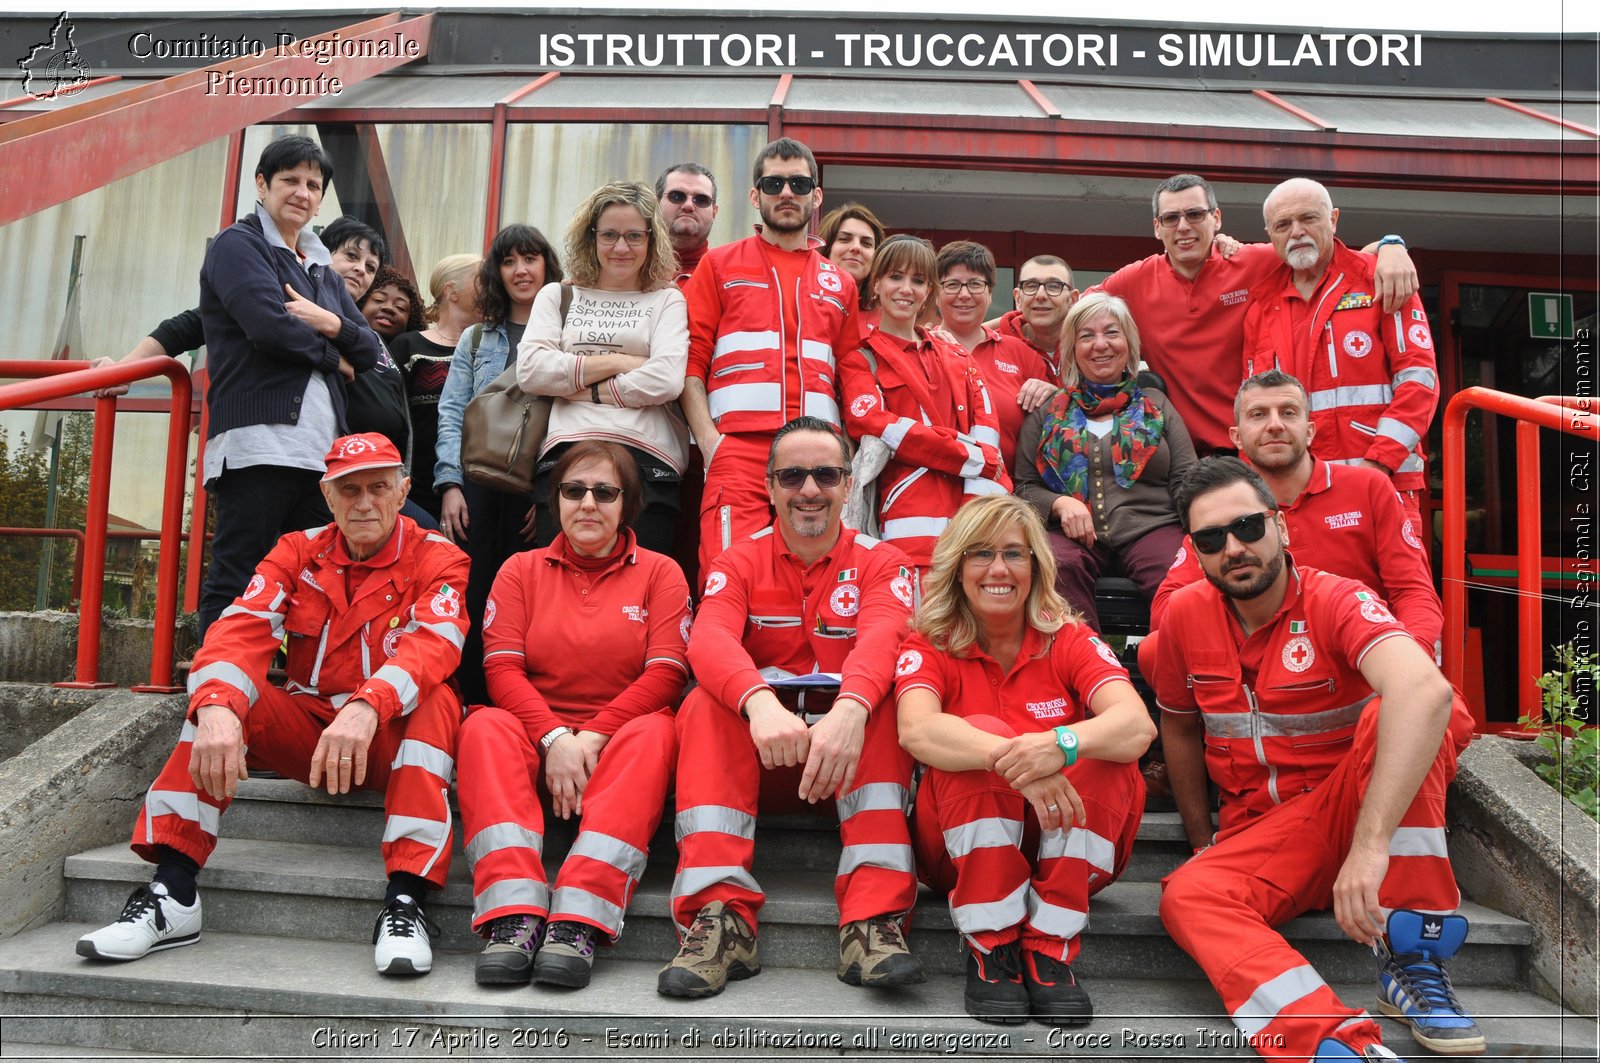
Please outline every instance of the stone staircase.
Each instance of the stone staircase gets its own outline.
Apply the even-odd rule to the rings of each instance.
[[[82,960],[72,951],[76,937],[108,921],[150,870],[120,843],[68,858],[65,920],[0,941],[0,1057],[26,1058],[440,1059],[598,1057],[615,1059],[986,1055],[1145,1058],[1249,1058],[1196,967],[1166,938],[1156,913],[1159,880],[1186,852],[1175,813],[1148,813],[1126,877],[1096,896],[1077,969],[1096,1003],[1097,1019],[1087,1027],[989,1026],[961,1012],[963,959],[943,900],[923,891],[909,940],[931,975],[926,986],[870,992],[836,981],[837,936],[831,878],[839,840],[830,819],[800,815],[762,816],[758,830],[756,875],[769,893],[761,928],[763,973],[705,1001],[674,1000],[654,993],[656,972],[676,948],[667,907],[674,855],[670,827],[664,824],[620,942],[599,956],[592,987],[578,992],[542,987],[479,988],[472,982],[471,886],[459,845],[449,885],[430,900],[429,913],[443,929],[429,977],[383,979],[372,968],[370,934],[383,892],[381,803],[374,794],[332,798],[287,780],[251,779],[223,821],[223,839],[201,879],[206,928],[201,943],[122,965]],[[1472,938],[1450,973],[1491,1039],[1491,1059],[1595,1058],[1596,1026],[1526,990],[1527,924],[1468,902]],[[1285,931],[1348,1001],[1372,1005],[1373,961],[1323,913],[1294,920]],[[1384,1021],[1389,1045],[1416,1060],[1426,1055],[1397,1024]],[[546,846],[550,857],[565,849],[564,824],[553,825]]]

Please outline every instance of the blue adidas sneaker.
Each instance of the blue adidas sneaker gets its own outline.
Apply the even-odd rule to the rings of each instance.
[[[1319,1045],[1312,1063],[1344,1063],[1344,1061],[1358,1061],[1358,1063],[1377,1063],[1377,1061],[1400,1061],[1400,1057],[1381,1044],[1369,1044],[1364,1049],[1359,1051],[1334,1038],[1326,1038]]]
[[[1459,1001],[1441,962],[1454,956],[1466,939],[1468,923],[1464,916],[1427,914],[1398,908],[1388,918],[1386,939],[1374,946],[1379,962],[1379,1008],[1387,1015],[1407,1022],[1415,1040],[1429,1050],[1443,1054],[1480,1054],[1486,1050],[1486,1037]]]

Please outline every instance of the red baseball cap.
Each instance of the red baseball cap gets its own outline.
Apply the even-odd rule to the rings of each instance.
[[[344,436],[335,440],[325,458],[326,472],[321,481],[325,483],[356,471],[384,468],[403,467],[403,461],[396,446],[386,437],[379,433],[361,433]]]

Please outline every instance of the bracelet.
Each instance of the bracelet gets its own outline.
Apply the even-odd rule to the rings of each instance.
[[[541,752],[547,752],[560,737],[574,733],[569,728],[563,725],[552,729],[539,739]]]
[[[1065,759],[1064,767],[1070,767],[1077,761],[1079,738],[1068,726],[1063,725],[1054,728],[1055,740]]]
[[[598,382],[597,382],[590,385],[590,390],[593,403],[600,404],[601,402],[600,394],[598,386]]]

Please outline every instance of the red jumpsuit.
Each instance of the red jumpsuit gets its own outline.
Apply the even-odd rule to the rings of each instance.
[[[1001,457],[998,421],[987,390],[970,355],[959,345],[927,336],[912,344],[880,331],[874,332],[863,348],[845,353],[839,361],[846,405],[845,427],[855,441],[869,434],[881,438],[893,454],[876,482],[881,536],[906,552],[921,571],[930,565],[934,543],[960,505],[969,497],[1009,492],[1011,481]]]
[[[1308,910],[1331,907],[1333,885],[1347,854],[1373,763],[1380,703],[1358,669],[1364,654],[1380,641],[1409,634],[1363,584],[1311,568],[1292,566],[1285,603],[1272,621],[1246,637],[1220,592],[1206,582],[1188,586],[1172,596],[1153,682],[1163,712],[1203,714],[1206,769],[1223,794],[1218,841],[1165,879],[1160,913],[1171,935],[1205,970],[1239,1029],[1275,1054],[1308,1059],[1322,1039],[1335,1035],[1356,1049],[1380,1040],[1379,1027],[1364,1011],[1346,1006],[1274,927]],[[1460,903],[1444,839],[1445,793],[1473,727],[1465,703],[1456,695],[1448,729],[1434,762],[1391,839],[1389,868],[1380,889],[1381,906],[1448,914]]]
[[[1306,565],[1362,582],[1380,595],[1416,639],[1433,655],[1442,631],[1441,603],[1430,580],[1426,552],[1414,521],[1404,511],[1389,479],[1373,469],[1328,463],[1313,457],[1310,481],[1297,499],[1282,508],[1296,558]],[[1205,578],[1187,536],[1151,605],[1151,635],[1139,644],[1141,670],[1153,674],[1158,630],[1174,591]]]
[[[1335,242],[1332,260],[1310,301],[1302,298],[1294,287],[1292,270],[1285,264],[1253,288],[1245,323],[1243,376],[1277,367],[1297,377],[1308,391],[1316,434],[1311,445],[1316,456],[1345,465],[1371,459],[1388,469],[1412,519],[1421,527],[1417,492],[1425,487],[1423,443],[1439,401],[1436,361],[1426,315],[1419,296],[1414,294],[1400,311],[1385,315],[1375,294],[1375,259]]]
[[[1192,281],[1176,272],[1164,252],[1123,267],[1088,291],[1104,291],[1124,299],[1140,329],[1142,359],[1167,383],[1167,392],[1190,433],[1199,455],[1205,456],[1218,449],[1233,450],[1227,429],[1233,425],[1233,401],[1242,378],[1236,363],[1243,346],[1244,317],[1250,289],[1280,264],[1273,246],[1265,243],[1244,245],[1230,258],[1224,258],[1215,247]]]
[[[688,306],[690,341],[687,376],[704,381],[710,415],[722,437],[708,465],[701,505],[700,573],[703,578],[713,558],[770,522],[770,504],[764,485],[771,436],[790,419],[811,414],[839,427],[837,360],[839,352],[855,349],[859,342],[856,283],[813,248],[792,252],[779,249],[758,235],[708,251],[683,290]]]
[[[617,551],[610,558],[590,559],[571,553],[562,534],[546,549],[514,554],[497,574],[486,608],[484,631],[486,680],[495,706],[475,706],[461,728],[457,790],[474,886],[474,930],[498,916],[522,913],[587,924],[615,939],[646,862],[650,839],[659,824],[677,752],[672,711],[686,679],[685,647],[690,624],[688,588],[680,569],[669,557],[639,548],[626,528]],[[611,736],[583,790],[580,830],[558,876],[552,899],[541,860],[543,832],[540,738],[561,725]]]
[[[912,598],[911,562],[899,549],[844,527],[830,552],[807,568],[788,549],[776,524],[720,555],[708,575],[687,653],[699,686],[686,697],[678,717],[680,750],[676,789],[679,864],[672,892],[673,918],[684,933],[702,907],[720,900],[755,930],[765,895],[751,874],[761,766],[741,710],[751,695],[770,686],[763,674],[841,673],[839,694],[871,707],[853,787],[836,801],[843,849],[834,887],[842,924],[910,910],[915,900],[916,884],[906,817],[912,761],[899,745],[891,691],[894,656],[909,617]],[[832,702],[830,694],[814,707],[825,712]],[[799,769],[785,769],[798,786]]]
[[[382,850],[386,872],[410,872],[442,887],[450,864],[451,820],[447,797],[460,714],[459,699],[447,681],[457,668],[468,622],[461,602],[468,570],[468,557],[446,539],[401,516],[389,540],[367,561],[351,561],[336,525],[284,535],[264,559],[243,593],[210,628],[189,674],[190,710],[177,746],[148,793],[134,830],[132,850],[154,863],[158,844],[181,851],[203,866],[215,846],[219,816],[231,802],[214,800],[194,784],[188,771],[198,708],[223,704],[242,720],[249,766],[306,782],[313,752],[324,729],[349,700],[364,700],[378,712],[379,724],[369,749],[364,789],[384,792],[386,816]],[[270,686],[266,674],[287,634],[287,687]]]
[[[1088,918],[1088,898],[1117,879],[1131,854],[1144,806],[1145,784],[1136,764],[1084,759],[1062,770],[1084,801],[1087,824],[1042,833],[1026,799],[995,772],[927,770],[917,795],[914,841],[921,878],[932,888],[948,894],[953,923],[962,935],[984,952],[1021,938],[1024,948],[1072,963]],[[959,657],[937,650],[919,633],[905,639],[896,668],[896,694],[921,687],[939,697],[942,709],[985,731],[1008,737],[1083,721],[1089,700],[1104,683],[1129,679],[1112,650],[1086,626],[1071,624],[1050,639],[1029,626],[1021,650],[1009,674],[978,647]]]

